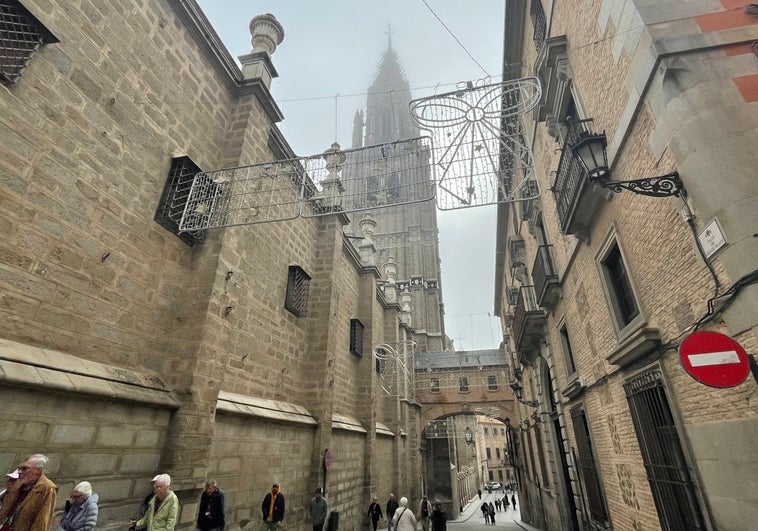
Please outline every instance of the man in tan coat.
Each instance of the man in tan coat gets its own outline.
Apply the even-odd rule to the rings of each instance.
[[[50,531],[57,493],[57,486],[45,476],[43,471],[48,461],[47,457],[41,454],[35,454],[28,457],[18,469],[19,478],[14,489],[7,493],[0,511],[0,531]]]

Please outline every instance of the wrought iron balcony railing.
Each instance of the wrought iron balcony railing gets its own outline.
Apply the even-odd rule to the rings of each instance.
[[[514,322],[513,326],[515,345],[522,363],[530,363],[539,351],[539,343],[543,335],[543,328],[546,320],[545,313],[537,304],[534,286],[522,286],[519,290],[519,294],[514,314]]]
[[[540,245],[538,249],[532,269],[532,278],[534,283],[537,305],[552,308],[560,294],[558,290],[559,283],[554,261],[553,256],[553,245]]]

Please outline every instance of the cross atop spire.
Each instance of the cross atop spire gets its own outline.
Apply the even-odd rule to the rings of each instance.
[[[392,40],[391,42],[392,34],[394,33],[391,28],[390,24],[387,24],[387,29],[384,33],[388,35],[388,49],[392,49]]]

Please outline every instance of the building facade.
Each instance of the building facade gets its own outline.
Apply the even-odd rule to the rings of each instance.
[[[722,388],[705,385],[686,372],[677,349],[695,330],[718,332],[735,340],[750,354],[756,353],[758,325],[757,273],[758,185],[754,145],[758,139],[758,22],[753,5],[725,0],[701,3],[597,2],[510,0],[506,3],[504,79],[538,76],[543,98],[530,115],[538,200],[500,204],[498,212],[495,310],[501,319],[512,362],[512,379],[521,414],[509,424],[508,437],[517,472],[523,519],[544,529],[613,529],[740,530],[758,510],[754,481],[758,468],[755,435],[758,431],[755,372],[736,385]],[[576,155],[590,140],[607,141],[608,171],[593,172]],[[611,181],[632,181],[614,189]]]
[[[441,275],[441,266],[436,206],[434,200],[400,205],[388,206],[371,210],[370,214],[378,223],[374,236],[379,262],[395,272],[395,284],[391,287],[399,293],[409,294],[408,302],[412,309],[414,331],[418,350],[426,352],[441,352],[449,346],[445,335]],[[355,113],[352,147],[386,145],[386,149],[392,149],[395,142],[419,137],[421,131],[412,123],[409,112],[409,104],[412,98],[409,84],[402,67],[397,51],[392,49],[391,39],[379,62],[374,80],[368,90],[365,115],[361,109]],[[430,183],[432,191],[434,185],[430,166],[420,166],[410,175],[399,168],[389,174],[388,182],[376,182],[373,190],[367,190],[378,206],[394,203],[408,181]],[[349,235],[360,236],[357,226],[351,225],[347,230]]]
[[[48,474],[66,494],[77,481],[89,480],[100,497],[100,527],[122,527],[150,489],[149,478],[167,471],[181,503],[180,527],[193,527],[204,481],[214,478],[226,495],[229,529],[259,522],[258,503],[276,479],[288,501],[285,529],[305,529],[307,503],[315,486],[324,487],[331,509],[340,515],[342,529],[359,524],[371,497],[398,493],[419,500],[419,410],[410,385],[391,395],[381,392],[382,380],[396,378],[376,365],[371,345],[386,344],[404,356],[413,338],[410,311],[385,297],[368,224],[364,224],[362,244],[355,246],[343,233],[350,220],[343,213],[207,230],[180,230],[181,217],[196,172],[287,160],[295,156],[276,125],[283,117],[268,88],[277,74],[271,58],[285,31],[271,14],[252,20],[253,48],[238,68],[194,0],[98,3],[26,0],[6,2],[0,15],[13,40],[3,38],[0,71],[0,233],[0,394],[3,403],[0,463],[9,472],[30,452],[50,455]],[[282,201],[292,201],[306,176],[292,174],[277,191]],[[210,184],[221,198],[229,191],[221,178]],[[208,205],[196,204],[194,212],[201,216]]]

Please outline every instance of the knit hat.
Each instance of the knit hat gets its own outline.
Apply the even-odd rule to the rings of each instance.
[[[77,484],[73,490],[83,495],[87,498],[92,495],[92,487],[90,482],[84,481]]]

